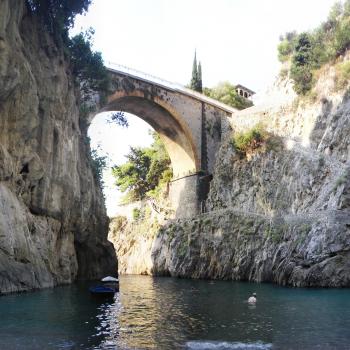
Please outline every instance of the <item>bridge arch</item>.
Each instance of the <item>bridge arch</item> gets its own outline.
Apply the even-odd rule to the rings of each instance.
[[[112,92],[103,108],[99,112],[118,111],[128,112],[139,117],[151,126],[160,136],[170,157],[173,170],[174,178],[169,188],[169,197],[177,217],[186,217],[197,214],[208,194],[210,177],[215,167],[216,155],[221,143],[222,135],[230,132],[229,119],[237,110],[196,92],[186,88],[178,84],[169,82],[122,66],[113,65],[113,68],[108,68]],[[99,103],[97,96],[93,96],[93,104]]]
[[[198,172],[200,168],[199,152],[196,148],[194,139],[186,124],[182,120],[181,116],[170,106],[166,104],[163,100],[155,98],[146,98],[144,91],[133,90],[131,94],[124,91],[116,91],[113,95],[109,97],[107,105],[100,112],[113,111],[121,111],[130,113],[140,118],[149,124],[160,136],[170,157],[174,174],[174,178],[178,178]]]

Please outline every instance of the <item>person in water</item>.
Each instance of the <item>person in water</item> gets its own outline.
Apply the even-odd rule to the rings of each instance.
[[[248,302],[250,304],[255,304],[257,302],[256,293],[254,293],[249,297]]]

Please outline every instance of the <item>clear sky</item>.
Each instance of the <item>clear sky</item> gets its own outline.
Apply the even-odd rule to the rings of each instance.
[[[127,66],[164,79],[185,85],[190,81],[194,51],[197,50],[197,58],[202,62],[203,86],[211,87],[222,81],[227,80],[235,84],[240,83],[257,92],[262,91],[271,85],[278,72],[277,47],[280,35],[293,30],[302,31],[312,29],[326,19],[334,0],[171,0],[95,0],[85,16],[80,16],[76,19],[74,33],[91,27],[95,29],[94,49],[101,52],[106,64],[113,62]],[[143,145],[149,143],[146,127],[139,123],[134,118],[130,118],[131,126],[128,132],[124,129],[107,125],[103,122],[104,116],[101,120],[96,118],[90,128],[93,146],[100,143],[103,150],[111,155],[112,163],[119,163],[123,161],[120,157],[127,153],[129,143]],[[113,215],[115,210],[116,194],[110,195],[111,189],[106,190],[108,214]]]

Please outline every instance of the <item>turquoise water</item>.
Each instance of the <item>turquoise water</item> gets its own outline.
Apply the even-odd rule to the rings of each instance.
[[[162,350],[175,349],[326,349],[350,349],[350,289],[291,289],[268,284],[258,284],[218,281],[196,281],[168,278],[155,278],[144,276],[125,276],[120,279],[120,292],[113,300],[97,300],[91,297],[87,291],[88,285],[79,284],[31,293],[12,295],[0,297],[0,349],[158,349]],[[251,306],[246,303],[249,294],[254,291],[258,294],[258,302],[256,306]]]

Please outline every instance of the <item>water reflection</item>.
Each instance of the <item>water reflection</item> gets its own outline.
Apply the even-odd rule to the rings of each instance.
[[[148,349],[248,349],[317,349],[347,349],[350,341],[348,329],[350,325],[349,290],[321,290],[291,289],[268,285],[253,285],[248,283],[193,281],[165,278],[153,278],[141,276],[123,276],[121,280],[120,293],[113,304],[101,309],[98,335],[106,335],[99,348]],[[259,297],[257,305],[250,305],[245,301],[253,289],[258,292]]]
[[[120,349],[125,350],[146,349],[172,350],[179,349],[338,349],[349,349],[350,339],[350,290],[291,289],[267,284],[258,285],[249,283],[196,281],[167,278],[154,278],[143,276],[122,276],[120,280],[120,292],[113,300],[96,300],[89,295],[87,285],[75,285],[33,293],[0,297],[0,349],[34,350],[39,349]],[[248,305],[247,298],[253,292],[258,292],[258,301],[256,305]]]

